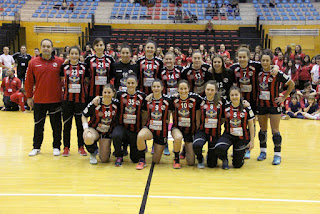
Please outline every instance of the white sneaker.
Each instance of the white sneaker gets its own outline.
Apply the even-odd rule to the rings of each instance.
[[[54,148],[53,151],[53,155],[56,156],[60,156],[60,150],[56,148]]]
[[[94,164],[93,165],[97,164],[96,154],[91,154],[90,152],[90,164]]]
[[[40,149],[32,149],[32,150],[29,154],[29,156],[35,156],[40,153]]]

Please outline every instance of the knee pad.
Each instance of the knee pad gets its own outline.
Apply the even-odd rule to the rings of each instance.
[[[267,131],[260,131],[259,134],[259,139],[260,143],[266,143],[267,139]]]
[[[281,138],[280,132],[276,132],[278,133],[274,133],[273,136],[273,141],[275,146],[281,146],[282,140],[282,136]]]

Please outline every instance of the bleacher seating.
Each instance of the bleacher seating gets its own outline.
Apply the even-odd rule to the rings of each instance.
[[[13,16],[16,14],[14,13],[19,13],[21,9],[26,2],[24,1],[13,0],[15,1],[8,0],[4,1],[5,0],[0,0],[1,8],[3,9],[3,13],[2,11],[1,16]]]
[[[262,21],[266,20],[287,21],[291,20],[292,21],[297,21],[314,20],[319,14],[313,6],[313,4],[308,0],[291,0],[289,1],[285,0],[279,1],[281,0],[276,0],[277,4],[275,8],[270,8],[269,5],[269,1],[267,0],[253,0],[254,7],[257,13],[257,17],[258,15]],[[274,13],[269,14],[269,10]]]
[[[92,14],[95,14],[96,8],[99,4],[100,0],[71,0],[67,0],[67,3],[73,2],[74,6],[74,10],[72,11],[67,8],[64,10],[61,9],[61,7],[57,10],[55,6],[58,2],[62,4],[63,0],[43,0],[43,1],[40,6],[36,9],[35,8],[35,13],[31,16],[34,18],[61,18],[70,19],[68,18],[75,19],[79,18],[82,19],[86,19],[84,18],[91,19]],[[117,11],[113,10],[112,14]]]
[[[175,12],[178,7],[173,4],[168,4],[168,0],[156,0],[155,6],[147,8],[142,6],[138,3],[134,4],[128,3],[127,0],[116,0],[112,9],[112,13],[111,14],[110,19],[123,19],[123,16],[126,16],[126,18],[136,19],[138,17],[141,19],[167,20],[173,20],[175,17]],[[196,0],[184,0],[181,9],[183,13],[183,17],[190,17],[191,15],[196,16],[198,20],[210,20],[214,17],[206,16],[205,11],[209,2],[213,4],[217,1],[213,0],[209,1],[207,0],[201,1],[203,0],[194,1]],[[241,20],[241,17],[239,16],[225,14],[229,16],[217,16],[219,20]],[[229,3],[231,1],[225,0],[223,1],[219,0],[216,2],[219,4],[225,3]],[[121,11],[124,12],[132,11],[132,7],[136,13],[132,14],[128,13],[121,13]],[[147,9],[148,13],[144,13]]]

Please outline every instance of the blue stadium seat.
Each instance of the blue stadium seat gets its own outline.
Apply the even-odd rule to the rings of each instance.
[[[232,16],[228,16],[228,20],[234,20],[234,17]]]
[[[94,2],[92,6],[98,6],[98,3],[95,2],[95,4]]]
[[[306,8],[302,8],[303,13],[304,12],[308,12],[308,9]]]
[[[318,16],[319,14],[319,12],[313,12],[313,16]]]
[[[275,20],[277,21],[281,21],[281,17],[279,16],[275,16]]]
[[[258,1],[257,0],[253,0],[254,5],[255,4],[258,4]]]
[[[265,20],[265,17],[261,16],[260,19],[260,20],[264,21],[262,20]]]
[[[300,9],[299,8],[295,8],[294,11],[296,12],[300,12]]]
[[[320,20],[320,16],[318,16],[317,15],[316,20]]]
[[[56,14],[57,12],[57,10],[51,10],[51,12],[49,13]]]
[[[127,8],[127,11],[132,11],[132,8]]]
[[[286,0],[282,0],[282,3],[285,4],[288,2]]]
[[[116,11],[112,11],[111,15],[116,15],[118,13]]]
[[[279,13],[278,12],[274,12],[273,15],[274,16],[279,16]]]
[[[297,0],[297,3],[302,3],[304,1],[300,0]]]
[[[47,9],[42,12],[45,13],[45,14],[50,12],[49,11],[49,9],[48,11]]]
[[[198,16],[203,16],[204,15],[203,12],[198,12]]]
[[[87,19],[91,19],[92,17],[91,13],[90,15],[87,16]]]
[[[90,10],[88,14],[94,14],[95,12],[91,10],[91,12]]]
[[[305,3],[310,3],[310,0],[305,0]]]
[[[91,7],[91,10],[96,10],[96,9],[95,5],[94,7]]]
[[[82,9],[84,10],[89,10],[89,6],[88,8],[87,6]]]
[[[303,4],[298,5],[301,7],[299,8],[305,8],[305,5]]]
[[[258,9],[257,7],[256,12],[261,12],[262,11],[259,7]]]
[[[122,7],[126,7],[126,3],[122,3],[121,6]]]
[[[305,15],[306,16],[311,16],[311,13],[310,12],[306,12]]]
[[[128,6],[129,7],[133,7],[133,3],[129,3]]]
[[[112,8],[112,11],[118,11],[118,8]]]
[[[288,12],[292,12],[292,10],[293,9],[289,8],[285,10]]]
[[[265,15],[267,16],[271,16],[271,13],[270,12],[266,12]]]
[[[87,12],[88,11],[82,11],[81,14],[85,14],[86,16]]]
[[[140,7],[140,3],[135,3],[135,7]]]
[[[44,1],[43,3],[42,1],[42,5],[47,5],[47,2]]]
[[[291,7],[293,8],[297,8],[297,4],[292,4]]]
[[[48,17],[49,18],[54,18],[54,15],[53,14],[49,14]]]
[[[168,12],[164,11],[160,14],[163,15],[167,15],[167,13]]]
[[[77,19],[78,16],[75,14],[74,14],[70,17],[73,19]]]
[[[298,11],[297,16],[303,16],[303,15],[300,11],[299,13]]]
[[[283,21],[289,21],[289,17],[285,16],[283,17]]]
[[[51,10],[52,8],[52,6],[47,6],[46,9]]]
[[[195,4],[190,4],[190,8],[195,8],[196,7]]]
[[[284,4],[285,9],[286,8],[290,8],[290,5],[288,4]]]
[[[267,18],[268,21],[272,21],[273,19],[273,17],[269,16]]]
[[[16,4],[20,3],[17,1],[19,0],[15,0],[11,3]]]
[[[277,4],[276,7],[278,8],[282,8],[282,5],[281,4]]]
[[[263,16],[263,13],[262,12],[258,12],[257,15],[259,16]]]
[[[84,3],[83,2],[79,2],[78,6],[82,6],[80,7],[84,6]]]
[[[140,14],[140,16],[145,16],[146,14],[146,12],[145,11],[141,11]]]
[[[91,6],[91,4],[92,3],[88,2],[84,5],[87,6]]]
[[[19,10],[16,8],[12,10],[12,12],[17,13]]]
[[[66,14],[62,17],[65,18],[69,18],[69,14]]]
[[[142,11],[146,11],[146,7],[142,7],[141,10]]]
[[[15,8],[15,5],[14,4],[10,4],[9,7],[10,8]]]
[[[39,6],[38,9],[44,9],[44,6]]]
[[[34,12],[37,13],[41,13],[41,11],[42,10],[38,9]]]
[[[241,20],[243,19],[239,16],[236,16],[236,20]]]
[[[56,4],[54,2],[50,2],[49,5],[53,5],[52,6]]]
[[[256,8],[259,8],[260,7],[259,4],[254,4],[255,9]]]
[[[67,9],[66,14],[71,14],[73,12],[69,10],[68,11]]]
[[[128,11],[124,14],[127,15],[131,15],[131,12],[128,12]]]
[[[124,14],[123,10],[122,12],[121,10],[118,14],[119,16],[123,16]]]
[[[190,11],[192,12],[196,12],[196,9],[195,8],[191,8]]]
[[[298,20],[296,16],[292,16],[291,19],[292,20],[296,20],[294,21]]]
[[[7,12],[11,12],[11,10],[12,9],[8,8],[4,11]]]
[[[121,0],[117,0],[114,2],[119,3],[121,2]]]
[[[21,1],[20,4],[25,4],[26,2],[25,1]]]
[[[82,7],[76,7],[76,10],[82,10]]]
[[[119,7],[121,5],[119,3],[115,3],[114,6],[115,7]]]
[[[313,20],[315,19],[311,16],[308,16],[308,20]]]
[[[133,15],[137,15],[136,16],[139,14],[136,10],[135,12],[134,10]]]
[[[22,8],[22,5],[16,5],[16,8]]]
[[[59,10],[58,14],[59,13],[60,14],[64,14],[65,12],[65,10]]]
[[[198,20],[204,20],[204,17],[202,16],[198,16]]]
[[[287,13],[285,12],[281,12],[281,16],[287,16]]]
[[[84,19],[85,18],[85,14],[84,16],[83,14],[79,16],[80,19]]]
[[[40,18],[46,18],[46,14],[42,14],[41,13]]]
[[[140,8],[134,8],[134,11],[140,11]]]
[[[213,18],[210,16],[206,16],[206,18],[205,16],[206,20],[211,20]]]
[[[280,7],[279,12],[284,12],[285,11],[282,7],[281,9]]]
[[[309,7],[313,8],[313,4],[310,4],[310,3],[306,6]]]
[[[269,9],[268,8],[264,8],[263,11],[265,12],[269,12]]]
[[[167,20],[167,16],[161,16],[161,20]]]
[[[314,8],[310,8],[311,13],[312,12],[316,11],[316,9]]]
[[[301,21],[306,20],[304,16],[300,16],[299,19],[299,20],[303,20]]]
[[[125,11],[127,9],[125,8],[120,8],[120,11]]]
[[[271,8],[271,12],[277,12],[277,9],[275,8]]]
[[[295,16],[295,13],[293,12],[289,12],[289,16]]]
[[[38,16],[37,12],[36,14],[33,14],[32,16],[33,18],[37,18]]]

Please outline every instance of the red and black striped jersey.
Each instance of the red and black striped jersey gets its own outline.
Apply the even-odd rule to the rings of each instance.
[[[166,138],[168,135],[168,125],[170,117],[169,112],[171,109],[172,111],[172,106],[171,99],[165,95],[163,95],[160,99],[156,100],[158,99],[153,98],[149,101],[148,101],[146,106],[145,107],[146,112],[147,110],[148,116],[147,123],[146,125],[154,135]]]
[[[187,134],[195,134],[196,128],[196,111],[200,109],[200,106],[202,99],[199,95],[194,93],[190,92],[185,100],[181,99],[179,94],[178,97],[172,97],[173,111],[173,127],[175,127],[179,129],[182,133]]]
[[[201,103],[200,106],[201,113],[200,124],[199,130],[204,132],[208,135],[212,136],[213,137],[220,137],[221,135],[221,122],[223,111],[223,105],[221,101],[220,101],[218,105],[215,105],[213,100],[211,101],[207,100],[206,96]]]
[[[256,105],[257,93],[257,89],[258,83],[257,78],[258,74],[262,69],[261,65],[259,62],[249,61],[249,62],[246,68],[241,68],[239,63],[233,64],[230,68],[231,72],[233,72],[236,85],[241,89],[242,95],[247,101],[251,103],[251,105]]]
[[[70,63],[66,64],[62,64],[61,71],[60,76],[64,77],[64,89],[63,100],[68,101],[72,101],[78,103],[85,103],[86,93],[87,93],[85,85],[85,77],[89,77],[89,73],[87,72],[86,71],[84,64],[80,63],[76,65],[72,65]]]
[[[117,94],[117,99],[119,100],[120,104],[119,119],[119,123],[121,124],[129,130],[133,132],[139,132],[142,127],[142,115],[142,111],[145,107],[146,103],[145,99],[146,95],[143,92],[137,91],[132,95],[130,94],[126,91],[118,91]]]
[[[156,79],[161,79],[161,72],[163,68],[163,62],[160,58],[156,57],[155,57],[150,60],[144,56],[140,58],[136,62],[139,68],[139,90],[147,94],[152,93],[151,88],[152,82]]]
[[[260,72],[258,75],[258,80],[259,84],[258,91],[258,95],[257,100],[258,98],[258,103],[257,103],[259,107],[278,107],[281,105],[279,105],[275,102],[275,98],[279,97],[280,91],[279,93],[279,88],[281,83],[285,84],[286,83],[290,80],[289,76],[280,71],[279,71],[276,77],[272,76],[270,72]]]
[[[163,88],[163,93],[169,95],[167,96],[171,96],[177,93],[177,86],[181,76],[181,70],[184,68],[181,66],[173,66],[175,67],[171,70],[165,67],[163,69],[161,72],[161,79],[163,83],[164,89]]]
[[[87,72],[89,72],[90,76],[90,80],[89,91],[88,93],[89,97],[99,96],[102,94],[103,86],[107,84],[110,80],[109,78],[109,74],[112,62],[113,63],[114,63],[114,59],[110,56],[108,55],[104,55],[100,58],[95,55],[86,58],[85,63],[86,61],[86,68]]]
[[[193,63],[191,63],[191,64],[185,67],[184,68],[181,72],[181,79],[184,79],[188,81],[190,85],[190,91],[191,91],[200,95],[203,95],[205,88],[205,83],[208,81],[213,79],[213,74],[209,70],[211,66],[209,64],[205,63],[202,64],[200,68],[200,69],[197,70],[192,68]]]
[[[113,128],[114,128],[118,121],[119,107],[119,101],[116,99],[112,99],[112,100],[111,104],[107,105],[103,103],[102,98],[100,98],[100,104],[96,107],[91,101],[88,105],[84,110],[82,114],[86,117],[90,117],[89,126],[95,129],[100,133],[107,133],[108,135],[112,133]]]
[[[230,134],[238,137],[241,139],[248,140],[250,139],[250,135],[248,127],[248,121],[249,121],[255,118],[252,110],[251,107],[244,108],[241,112],[239,106],[234,108],[232,104],[233,103],[229,102],[225,104],[224,113],[223,117],[225,118],[225,131]]]
[[[133,74],[137,76],[138,79],[139,75],[138,68],[137,64],[133,64],[131,61],[128,63],[126,63],[126,64],[120,61],[120,62],[113,63],[111,66],[110,75],[110,79],[115,78],[114,81],[114,86],[116,90],[126,90],[127,79],[128,75]]]

